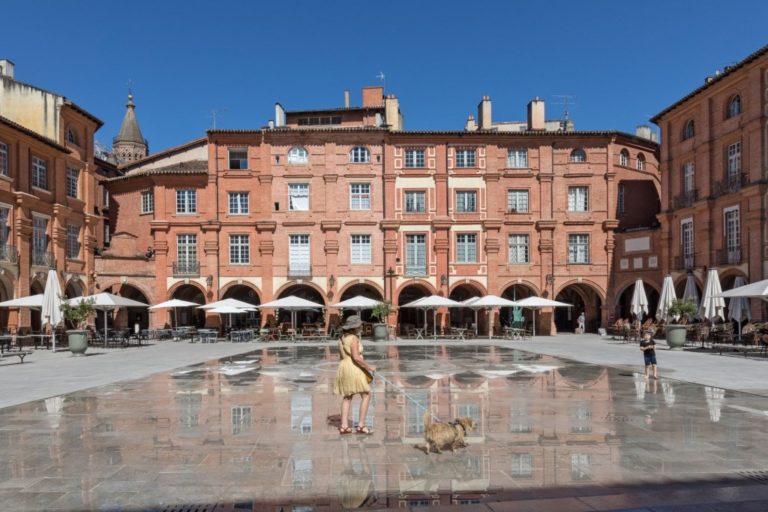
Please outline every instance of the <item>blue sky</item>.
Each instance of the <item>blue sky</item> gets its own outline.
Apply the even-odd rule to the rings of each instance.
[[[258,128],[272,118],[276,100],[290,109],[342,106],[344,88],[352,92],[352,104],[360,104],[360,87],[380,83],[375,75],[384,71],[386,91],[399,97],[407,129],[461,129],[483,94],[492,96],[495,120],[524,120],[526,103],[535,95],[547,100],[547,118],[562,116],[559,95],[571,95],[574,103],[569,109],[578,129],[615,129],[633,132],[635,127],[703,82],[704,77],[768,44],[768,1],[548,1],[465,2],[441,1],[294,1],[266,2],[138,0],[127,2],[4,0],[0,55],[16,62],[16,79],[64,94],[105,121],[96,139],[107,144],[117,132],[124,113],[127,80],[132,80],[140,125],[154,152],[200,136],[211,126],[211,109],[219,109],[218,128]]]

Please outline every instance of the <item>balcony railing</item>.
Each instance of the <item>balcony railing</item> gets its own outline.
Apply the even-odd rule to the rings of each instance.
[[[717,250],[717,261],[719,265],[738,265],[742,263],[742,258],[740,246],[735,248]]]
[[[674,261],[675,269],[680,270],[692,270],[694,267],[694,255],[688,255],[686,256],[681,256],[675,257]]]
[[[288,279],[307,278],[312,278],[312,271],[311,266],[302,265],[298,266],[292,265],[289,264],[288,273]]]
[[[178,261],[173,263],[173,277],[199,277],[200,273],[200,265],[198,261]]]
[[[17,263],[18,259],[18,252],[16,246],[10,245],[0,245],[0,261],[5,262],[13,263]]]
[[[682,193],[674,197],[674,206],[676,209],[683,208],[690,206],[698,200],[698,189],[694,189]]]
[[[408,276],[425,276],[427,275],[427,271],[426,267],[407,267],[405,270],[405,275]]]
[[[36,266],[40,266],[50,268],[56,268],[56,261],[53,252],[33,251],[32,254],[32,265]]]
[[[748,173],[739,173],[727,177],[723,180],[719,181],[714,184],[714,195],[719,196],[736,192],[749,183]]]

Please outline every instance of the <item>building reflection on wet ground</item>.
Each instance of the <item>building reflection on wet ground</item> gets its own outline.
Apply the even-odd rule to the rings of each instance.
[[[569,495],[595,493],[594,489],[682,482],[703,482],[759,474],[768,459],[768,399],[672,380],[647,381],[639,374],[494,346],[366,346],[366,353],[386,380],[376,379],[372,410],[366,422],[374,431],[373,436],[338,435],[339,398],[331,393],[338,357],[335,346],[302,346],[260,349],[249,354],[0,410],[0,500],[6,510],[163,510],[164,505],[221,504],[217,510],[333,510],[358,507],[392,508],[479,503],[514,496]],[[422,451],[425,409],[443,420],[469,415],[479,426],[467,436],[467,449],[428,456]]]

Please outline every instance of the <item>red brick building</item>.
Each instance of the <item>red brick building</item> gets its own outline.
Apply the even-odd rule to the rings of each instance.
[[[730,289],[736,276],[742,276],[749,282],[765,279],[768,254],[765,220],[766,215],[765,196],[766,155],[768,147],[765,100],[768,95],[768,45],[735,64],[705,79],[704,84],[658,114],[652,119],[661,129],[662,211],[661,215],[663,252],[661,262],[662,271],[672,274],[678,287],[678,297],[682,294],[686,276],[692,273],[701,289],[708,268],[718,268],[723,289]],[[762,317],[762,307],[753,300],[753,316]]]
[[[100,120],[65,97],[16,80],[13,62],[0,59],[0,301],[43,292],[48,269],[56,269],[60,278],[62,288],[68,296],[82,295],[94,287],[94,251],[103,245],[102,193],[99,182],[104,167],[94,159],[94,134],[102,124]],[[30,326],[40,330],[39,312],[0,308],[0,327]]]
[[[658,232],[655,228],[660,183],[657,162],[658,147],[647,129],[640,136],[608,131],[574,131],[572,121],[545,121],[543,101],[534,99],[525,122],[493,124],[489,97],[479,105],[480,125],[461,131],[405,132],[397,98],[384,95],[381,87],[364,88],[362,106],[341,108],[288,112],[279,103],[269,127],[252,130],[211,130],[206,137],[123,166],[126,175],[110,180],[112,240],[98,267],[99,286],[155,303],[173,297],[209,302],[227,296],[258,304],[293,293],[328,306],[359,293],[401,304],[434,292],[458,299],[489,293],[520,298],[535,293],[575,303],[575,310],[540,315],[539,332],[547,332],[554,323],[560,329],[572,329],[579,310],[585,310],[591,330],[615,315],[627,284],[635,282],[630,270],[658,274]],[[397,320],[401,327],[423,322],[412,310],[400,309]],[[614,272],[628,253],[634,261],[624,278]],[[161,325],[169,321],[167,314],[154,314],[141,322]],[[200,312],[184,311],[182,321],[205,321]],[[469,323],[471,314],[456,311],[450,322]],[[324,313],[326,320],[338,313],[329,308]],[[437,321],[448,324],[446,311]],[[645,242],[625,242],[645,237]],[[265,312],[262,322],[275,312]]]

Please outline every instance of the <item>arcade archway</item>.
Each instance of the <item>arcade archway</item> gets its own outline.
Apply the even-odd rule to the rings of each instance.
[[[77,279],[74,279],[69,281],[65,287],[64,294],[67,298],[73,298],[83,296],[84,292],[82,282]]]
[[[616,308],[615,312],[616,318],[630,319],[634,318],[631,312],[631,302],[634,294],[635,284],[633,283],[628,285],[620,295],[616,303]],[[643,318],[655,317],[658,305],[660,295],[658,290],[652,285],[644,281],[644,289],[648,303],[648,313]]]
[[[466,328],[474,331],[475,315],[474,311],[469,308],[449,308],[450,320],[450,325],[456,327]],[[485,294],[476,287],[470,284],[462,284],[455,287],[450,293],[449,298],[454,301],[461,302],[473,297],[481,297]],[[484,324],[485,312],[479,310],[478,315],[478,323]]]
[[[4,277],[0,277],[0,301],[5,301],[13,299],[13,287],[11,283],[7,282]],[[7,329],[9,321],[9,308],[0,308],[0,329]]]
[[[41,329],[41,311],[38,309],[30,308],[30,326],[33,331],[37,331]],[[43,294],[44,292],[44,283],[37,279],[36,279],[31,282],[30,287],[30,295]]]
[[[506,299],[514,301],[519,300],[536,295],[535,291],[527,285],[518,283],[509,286],[504,290],[501,296]],[[514,308],[509,308],[505,307],[500,309],[500,314],[499,316],[501,324],[505,326],[512,326],[514,323]],[[523,325],[528,326],[533,320],[533,310],[523,308],[521,312],[523,316]]]
[[[203,327],[205,324],[205,311],[194,307],[177,308],[176,313],[178,314],[177,325],[182,326],[188,326]],[[185,284],[178,287],[173,293],[171,298],[176,299],[193,302],[201,305],[206,304],[205,296],[202,290],[194,285]],[[170,321],[166,323],[170,327],[171,323]]]
[[[601,323],[601,313],[603,300],[600,293],[590,285],[585,283],[577,283],[568,285],[559,292],[555,300],[570,304],[574,307],[565,307],[555,308],[555,324],[558,332],[575,332],[577,325],[577,319],[581,312],[585,312],[586,322],[586,332],[596,332]]]
[[[402,308],[402,306],[419,299],[430,295],[430,291],[426,286],[419,284],[412,284],[403,288],[400,292],[398,298],[398,328],[402,334],[408,326],[422,326],[424,322],[423,312],[417,308]],[[432,323],[432,316],[428,315],[427,322]]]
[[[374,287],[368,284],[361,283],[351,286],[344,291],[341,296],[339,302],[342,302],[357,296],[361,296],[375,300],[382,301],[384,300],[380,292]],[[365,322],[373,322],[374,320],[371,315],[371,310],[362,310],[360,313],[361,319]],[[357,314],[357,312],[350,310],[345,310],[340,321],[352,314]]]
[[[285,289],[279,294],[278,299],[293,295],[315,303],[325,305],[325,301],[322,295],[318,290],[311,286],[302,284],[296,284]],[[322,309],[316,310],[302,310],[296,312],[296,321],[297,327],[307,324],[311,324],[324,323],[324,313]],[[280,310],[278,313],[277,322],[291,324],[291,312],[286,310]]]
[[[120,308],[116,316],[115,321],[116,326],[129,329],[134,332],[137,325],[140,330],[149,328],[149,314],[146,307],[131,307],[129,308]],[[129,284],[123,284],[117,287],[116,293],[120,296],[146,304],[150,304],[149,300],[143,292],[136,287]]]
[[[260,305],[260,299],[258,293],[252,288],[246,285],[233,285],[226,290],[221,299],[234,299],[257,306]],[[244,327],[256,327],[260,325],[260,311],[251,311],[245,314],[235,315],[231,317],[233,327],[239,328]]]

